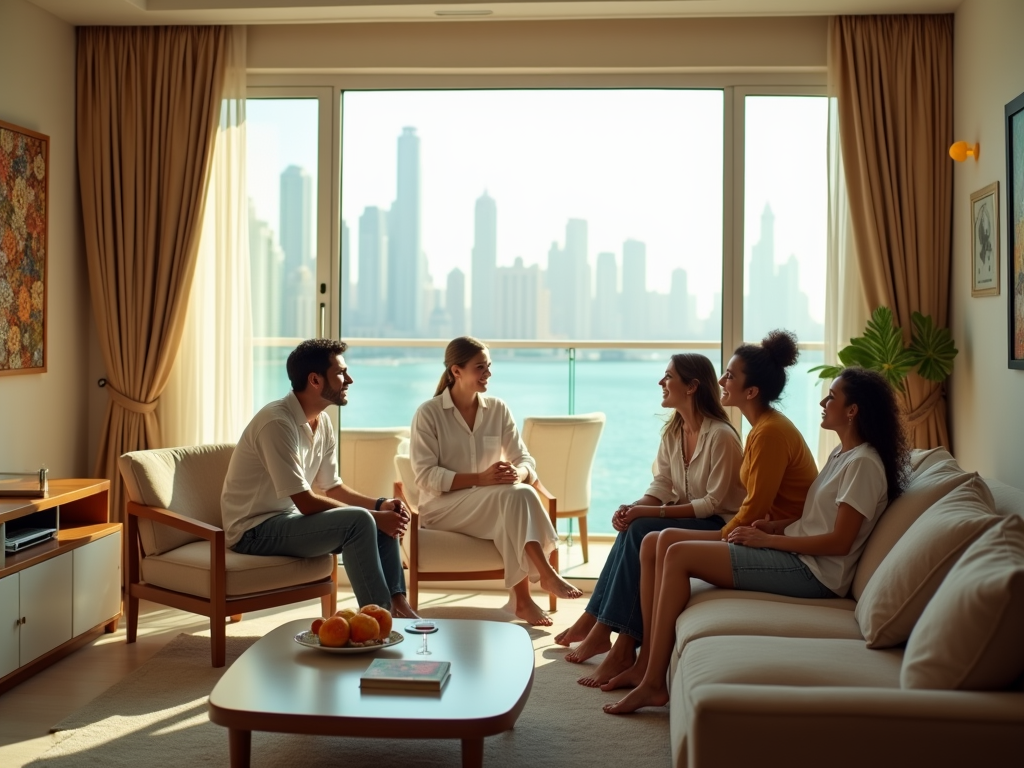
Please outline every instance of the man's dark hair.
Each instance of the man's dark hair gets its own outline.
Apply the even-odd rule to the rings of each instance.
[[[287,374],[294,392],[301,392],[305,390],[310,373],[317,373],[324,378],[334,361],[333,357],[344,354],[347,349],[347,344],[339,340],[324,338],[313,338],[302,342],[289,354],[286,364]]]

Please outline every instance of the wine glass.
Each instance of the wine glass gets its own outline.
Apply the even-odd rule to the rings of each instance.
[[[406,627],[406,631],[415,634],[420,634],[422,637],[422,646],[415,652],[419,655],[432,655],[432,653],[428,648],[428,635],[437,632],[439,628],[435,621],[418,619]]]

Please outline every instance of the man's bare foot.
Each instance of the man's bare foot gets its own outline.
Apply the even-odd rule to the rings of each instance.
[[[635,653],[630,642],[621,642],[617,640],[608,654],[593,673],[577,680],[578,683],[587,687],[600,687],[604,690],[604,685],[614,677],[633,667],[635,660]]]
[[[420,618],[418,614],[415,612],[404,594],[399,593],[392,596],[392,600],[391,611],[392,615],[401,618]]]
[[[539,580],[540,587],[557,598],[570,599],[580,598],[584,592],[563,579],[556,573],[552,572],[546,574],[542,573]]]
[[[585,611],[571,627],[558,634],[554,639],[555,643],[568,648],[573,642],[578,642],[584,640],[587,635],[594,626],[597,620],[595,616]]]
[[[662,685],[654,685],[642,684],[634,689],[621,700],[613,704],[607,704],[602,708],[607,714],[628,714],[647,706],[662,706],[669,702],[668,690]]]
[[[596,623],[587,636],[578,646],[565,655],[565,659],[572,663],[580,663],[596,655],[607,652],[611,649],[610,634],[612,629],[605,624]]]

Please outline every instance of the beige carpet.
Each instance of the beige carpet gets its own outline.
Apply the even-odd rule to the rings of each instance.
[[[91,766],[228,766],[227,730],[208,722],[205,700],[223,671],[209,667],[209,637],[182,634],[137,670],[55,727],[58,743],[30,765],[51,768]],[[532,692],[514,730],[485,739],[485,766],[549,766],[589,768],[606,765],[663,766],[670,764],[667,709],[650,709],[626,718],[603,714],[601,705],[619,696],[581,687],[574,682],[589,666],[565,663],[563,649],[553,643],[554,635],[579,615],[582,604],[555,614],[555,628],[529,628],[535,649],[537,666]],[[460,742],[453,740],[364,739],[253,733],[252,766],[370,766],[376,768],[460,765]],[[228,664],[267,631],[296,616],[278,615],[231,624],[227,647]],[[462,607],[457,604],[423,609],[426,617],[508,620],[508,614],[495,608]]]

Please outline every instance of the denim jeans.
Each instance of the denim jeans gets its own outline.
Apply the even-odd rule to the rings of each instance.
[[[644,517],[634,520],[626,530],[618,533],[586,609],[592,615],[601,623],[611,627],[617,632],[627,634],[639,642],[643,639],[643,628],[640,601],[640,548],[643,538],[649,533],[671,528],[698,530],[720,530],[724,525],[724,519],[715,515],[707,518],[654,518]]]
[[[269,556],[274,555],[306,558],[329,554],[342,554],[344,567],[360,606],[374,603],[390,609],[392,595],[406,592],[399,541],[378,531],[372,514],[361,507],[330,509],[306,516],[296,511],[279,514],[246,531],[233,550],[242,554]]]

